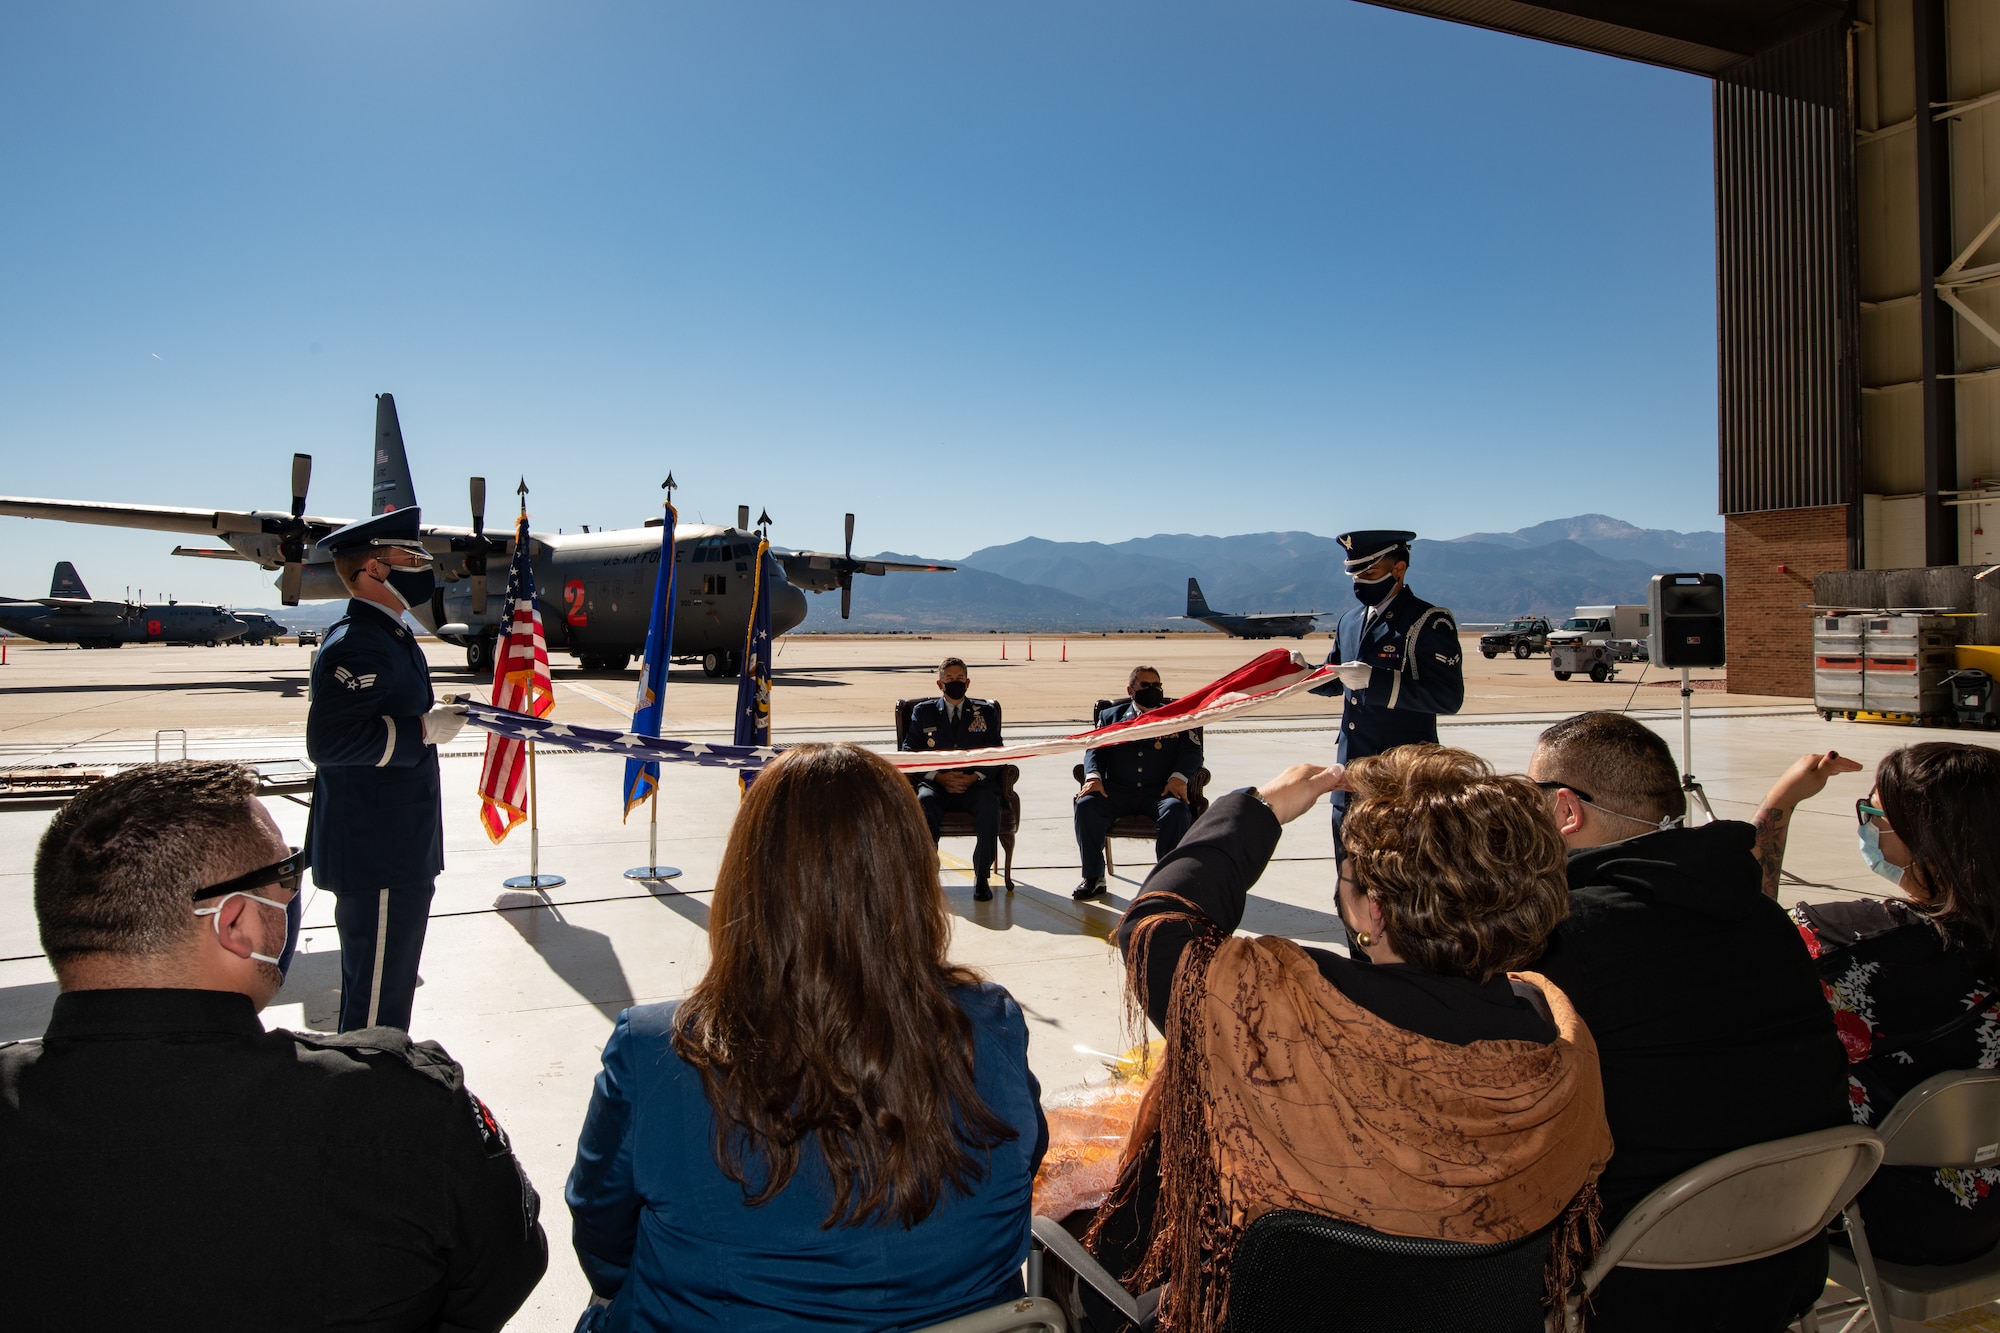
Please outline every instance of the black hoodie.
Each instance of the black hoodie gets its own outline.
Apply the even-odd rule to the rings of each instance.
[[[1663,830],[1609,845],[1569,854],[1570,916],[1555,932],[1537,968],[1564,990],[1597,1043],[1615,1153],[1601,1182],[1607,1231],[1650,1190],[1706,1159],[1749,1144],[1849,1123],[1846,1062],[1813,961],[1790,915],[1762,892],[1751,824],[1723,821],[1692,828]]]

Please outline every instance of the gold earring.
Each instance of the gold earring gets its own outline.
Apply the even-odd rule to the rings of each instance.
[[[1354,931],[1354,940],[1358,947],[1366,949],[1372,946],[1373,940],[1371,935],[1365,931]]]

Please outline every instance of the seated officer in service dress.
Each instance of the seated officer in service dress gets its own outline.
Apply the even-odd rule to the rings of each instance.
[[[537,1199],[492,1111],[466,1089],[462,1069],[438,1046],[387,1027],[342,1036],[264,1029],[257,1016],[281,988],[302,861],[256,798],[256,774],[237,764],[204,761],[140,766],[95,783],[58,813],[38,846],[33,876],[37,926],[60,989],[43,1039],[0,1045],[0,1248],[0,1328],[11,1330],[144,1330],[148,1333],[242,1333],[339,1328],[391,1333],[498,1330],[524,1302],[548,1264]]]
[[[1203,754],[1199,728],[1152,739],[1088,749],[1084,756],[1084,785],[1075,799],[1073,819],[1082,864],[1082,881],[1072,896],[1077,902],[1103,896],[1108,892],[1103,842],[1117,817],[1141,814],[1157,822],[1156,857],[1162,858],[1175,849],[1190,826],[1189,787],[1202,768]],[[1160,674],[1151,666],[1138,666],[1128,676],[1128,700],[1096,711],[1094,728],[1132,719],[1166,702]]]
[[[936,682],[941,697],[914,705],[898,748],[903,751],[962,750],[1001,746],[1001,708],[993,701],[968,697],[969,674],[963,659],[948,656],[941,664]],[[944,812],[968,811],[973,817],[976,836],[973,860],[975,901],[991,901],[990,872],[996,857],[1003,804],[997,776],[988,769],[940,769],[920,775],[916,792],[935,845],[939,837]]]

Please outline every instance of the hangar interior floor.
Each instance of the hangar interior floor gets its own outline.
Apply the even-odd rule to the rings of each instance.
[[[448,869],[439,882],[416,1008],[416,1035],[441,1040],[505,1123],[543,1197],[552,1268],[512,1328],[567,1331],[587,1298],[559,1197],[603,1041],[620,1008],[683,995],[705,968],[708,892],[737,801],[727,771],[669,766],[662,785],[660,856],[685,874],[654,888],[622,878],[647,855],[644,817],[619,820],[619,760],[545,751],[539,763],[542,866],[568,882],[544,895],[504,889],[501,880],[527,871],[526,830],[492,846],[475,819],[479,737],[469,732],[448,749],[443,768]],[[292,647],[83,651],[26,647],[15,640],[0,676],[0,764],[137,762],[151,757],[156,729],[186,728],[191,755],[259,759],[302,754],[306,652]],[[1050,1098],[1107,1076],[1098,1052],[1126,1049],[1112,930],[1151,862],[1150,846],[1121,841],[1111,901],[1077,906],[1068,897],[1078,878],[1069,814],[1071,755],[1024,763],[1015,893],[983,905],[971,901],[968,840],[947,840],[941,853],[957,957],[1010,989],[1030,1018],[1032,1062]],[[778,740],[845,738],[889,747],[892,700],[931,692],[932,667],[948,652],[971,661],[975,694],[1001,700],[1010,735],[1078,730],[1099,695],[1121,695],[1128,667],[1143,660],[1160,668],[1171,691],[1211,680],[1269,645],[1192,635],[1163,639],[1083,639],[1037,639],[1031,664],[1022,639],[972,638],[786,639],[773,698]],[[1835,748],[1868,765],[1917,735],[1903,728],[1822,722],[1802,701],[1730,697],[1716,683],[1696,695],[1694,766],[1722,817],[1747,817],[1773,777],[1805,750]],[[1632,707],[1680,749],[1677,695],[1633,667],[1611,684],[1554,683],[1545,659],[1468,658],[1468,711],[1444,722],[1443,739],[1518,771],[1542,726],[1575,710]],[[51,814],[48,805],[0,809],[0,1040],[40,1035],[56,988],[35,936],[30,873],[34,846]],[[1245,929],[1334,946],[1341,933],[1331,905],[1331,841],[1326,818],[1314,813],[1292,825],[1252,899]],[[1339,715],[1309,695],[1207,733],[1214,792],[1262,781],[1293,762],[1332,759]],[[1853,844],[1851,803],[1869,788],[1866,774],[1842,778],[1801,812],[1789,852],[1787,899],[1878,893]],[[301,955],[266,1025],[329,1027],[334,1016],[339,977],[330,895],[311,893]],[[674,672],[666,699],[672,734],[719,736],[733,704],[734,682],[705,680],[692,668]],[[631,695],[633,675],[582,674],[557,661],[559,718],[613,726]],[[432,645],[439,692],[472,687],[455,649]],[[277,799],[271,807],[293,841],[304,833],[306,809]]]

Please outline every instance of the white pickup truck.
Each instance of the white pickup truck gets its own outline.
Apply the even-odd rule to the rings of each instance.
[[[1558,680],[1568,681],[1573,674],[1587,673],[1593,681],[1603,682],[1614,676],[1617,662],[1648,659],[1651,614],[1645,605],[1577,606],[1574,615],[1549,635],[1552,673]]]

